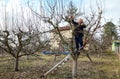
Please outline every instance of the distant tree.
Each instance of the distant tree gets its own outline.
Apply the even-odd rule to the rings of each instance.
[[[117,28],[118,32],[118,38],[120,41],[120,19],[119,17],[118,26],[118,30]]]
[[[103,40],[103,44],[106,45],[104,47],[106,48],[110,46],[111,46],[112,42],[112,40],[116,40],[117,38],[117,34],[116,25],[111,22],[107,22],[107,23],[103,25],[104,29],[103,36],[102,35]]]
[[[76,6],[72,3],[74,2],[70,1],[68,7],[67,11],[66,9],[66,14],[64,19],[67,21],[70,20],[70,18],[69,20],[70,16],[75,16],[75,17],[79,15],[81,13],[78,13],[78,8],[76,8]]]

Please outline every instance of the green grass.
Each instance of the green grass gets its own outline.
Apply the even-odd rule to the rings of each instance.
[[[19,67],[20,71],[16,72],[13,69],[14,64],[13,61],[14,61],[12,57],[7,55],[8,56],[3,55],[5,56],[0,56],[0,79],[41,79],[40,76],[47,71],[58,62],[63,58],[66,56],[64,55],[58,56],[56,61],[54,61],[54,56],[52,55],[46,56],[48,55],[33,56],[25,57],[20,58],[20,63]],[[120,79],[120,61],[119,61],[117,56],[113,54],[114,55],[104,55],[101,57],[96,56],[92,55],[91,57],[94,62],[95,63],[91,63],[87,57],[83,55],[79,57],[78,62],[78,78],[76,79]],[[71,78],[72,70],[72,59],[70,59],[70,60],[54,73],[50,74],[45,78],[47,79],[73,79]]]

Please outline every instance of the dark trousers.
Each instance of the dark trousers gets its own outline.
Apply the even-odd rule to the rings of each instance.
[[[75,38],[76,49],[79,50],[79,48],[83,46],[83,38],[82,40],[83,36],[78,36],[76,37]]]

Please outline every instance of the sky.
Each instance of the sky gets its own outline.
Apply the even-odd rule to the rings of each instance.
[[[106,0],[105,3],[105,18],[113,20],[113,22],[117,24],[119,22],[120,16],[120,9],[119,4],[120,6],[120,0]]]
[[[114,24],[118,24],[118,23],[120,16],[120,7],[119,9],[120,0],[102,0],[103,10],[103,17],[107,18],[106,19],[105,22],[109,21],[113,21]],[[28,10],[29,9],[27,5],[27,2],[28,0],[4,0],[0,0],[0,10],[4,9],[1,7],[6,6],[6,9],[7,13],[12,13],[12,12],[13,7],[15,11],[16,9],[18,13],[19,13],[21,9],[21,5],[25,10]],[[85,7],[87,11],[88,6],[89,8],[90,2],[90,1],[93,2],[93,3],[91,3],[93,5],[94,5],[94,2],[99,1],[97,0],[64,0],[65,3],[68,3],[65,1],[73,1],[76,6],[80,5],[82,5],[80,6],[84,8]],[[29,0],[31,2],[34,6],[34,8],[38,9],[36,7],[38,6],[36,6],[39,0]],[[4,15],[2,14],[4,13],[0,12],[0,16]],[[51,1],[53,0],[49,0],[47,1]]]

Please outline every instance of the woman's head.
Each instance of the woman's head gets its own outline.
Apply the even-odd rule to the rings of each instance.
[[[79,18],[78,20],[78,24],[81,25],[83,23],[83,19]]]

